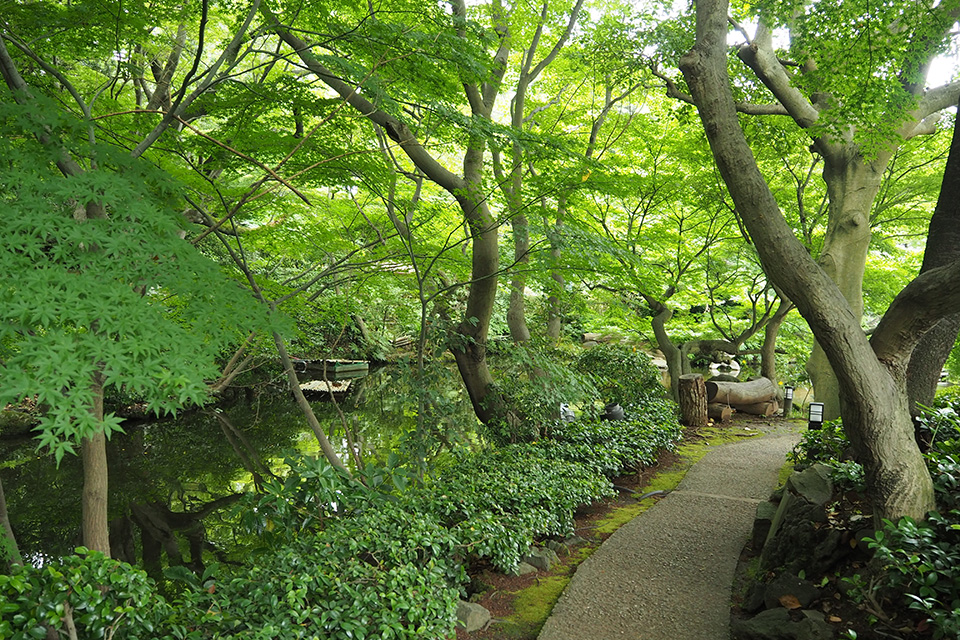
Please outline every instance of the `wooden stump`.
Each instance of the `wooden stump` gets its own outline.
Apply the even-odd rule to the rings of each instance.
[[[706,387],[702,374],[687,374],[679,377],[678,393],[682,424],[693,427],[704,427],[708,423]]]
[[[734,413],[734,409],[728,405],[717,403],[711,403],[707,405],[708,417],[713,419],[718,422],[723,422],[730,419]]]

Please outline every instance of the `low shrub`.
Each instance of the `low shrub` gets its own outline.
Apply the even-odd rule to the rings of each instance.
[[[575,462],[543,457],[535,444],[517,444],[494,449],[457,455],[411,500],[418,510],[432,514],[453,531],[459,542],[471,557],[488,559],[496,568],[506,571],[514,568],[534,540],[539,537],[572,534],[574,508],[613,494],[613,487],[606,478]]]
[[[801,440],[788,455],[788,460],[798,466],[807,466],[817,463],[829,464],[839,462],[848,458],[847,451],[850,445],[849,441],[843,429],[840,419],[824,423],[820,429],[813,429],[805,431],[801,436]]]
[[[632,346],[613,343],[604,343],[585,350],[579,355],[575,366],[577,370],[593,376],[605,402],[625,404],[637,404],[648,398],[662,398],[665,394],[660,371],[652,364],[650,356]]]
[[[665,401],[648,401],[643,409],[631,405],[626,408],[627,420],[609,421],[557,423],[550,429],[549,436],[534,444],[545,457],[579,463],[593,471],[610,477],[621,475],[627,471],[654,464],[661,450],[673,450],[682,435],[682,430],[674,415],[672,404]]]
[[[557,423],[548,438],[532,442],[453,453],[422,481],[399,466],[364,470],[357,479],[346,476],[320,458],[289,456],[286,477],[265,479],[262,493],[243,499],[234,512],[248,534],[242,563],[209,567],[201,577],[180,566],[166,570],[168,600],[144,572],[87,550],[39,568],[17,567],[10,575],[0,576],[0,638],[45,638],[49,627],[65,636],[69,618],[77,628],[77,638],[119,637],[200,640],[208,638],[437,638],[453,636],[460,586],[466,583],[465,564],[481,559],[504,571],[514,569],[535,539],[572,534],[575,508],[615,493],[607,475],[616,475],[634,464],[653,464],[660,449],[673,447],[680,435],[671,404],[650,398],[642,410],[628,406],[628,421]]]
[[[0,575],[0,637],[15,640],[34,640],[48,637],[48,628],[58,633],[60,637],[68,637],[68,629],[75,628],[76,638],[98,638],[111,637],[148,640],[172,638],[200,638],[199,634],[191,630],[202,616],[196,609],[175,607],[157,593],[155,584],[145,573],[125,563],[107,558],[101,553],[78,548],[76,554],[37,567],[26,565],[12,567],[10,574]]]
[[[952,510],[944,514],[932,512],[924,522],[917,522],[905,516],[896,523],[885,521],[884,528],[867,541],[875,553],[875,559],[882,564],[883,587],[903,596],[911,609],[921,612],[926,616],[933,630],[933,638],[960,638],[960,534],[960,511]]]

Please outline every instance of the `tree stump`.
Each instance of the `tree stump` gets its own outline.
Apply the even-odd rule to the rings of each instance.
[[[679,377],[678,393],[682,424],[693,427],[704,427],[708,423],[706,386],[702,374],[686,374]]]

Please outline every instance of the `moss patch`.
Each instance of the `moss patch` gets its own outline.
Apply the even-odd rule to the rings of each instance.
[[[512,629],[507,632],[518,637],[536,637],[570,579],[569,575],[562,576],[549,576],[540,578],[531,586],[518,592],[513,603],[514,614],[508,618],[506,627]]]

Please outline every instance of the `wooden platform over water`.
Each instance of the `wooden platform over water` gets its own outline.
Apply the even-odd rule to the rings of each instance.
[[[333,379],[340,378],[352,378],[365,376],[369,371],[369,362],[360,360],[324,359],[319,360],[293,359],[294,368],[297,373],[305,373],[313,377]]]

